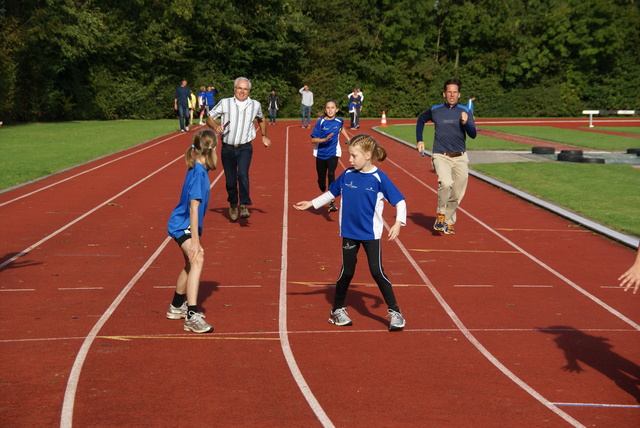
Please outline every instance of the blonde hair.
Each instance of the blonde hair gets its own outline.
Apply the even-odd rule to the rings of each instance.
[[[374,159],[380,162],[384,161],[387,156],[386,150],[380,145],[377,142],[372,136],[365,134],[358,134],[352,138],[348,143],[348,145],[360,148],[364,152],[371,152]]]
[[[205,166],[210,170],[216,170],[218,159],[215,149],[217,145],[217,141],[216,134],[211,130],[202,130],[194,134],[193,143],[185,152],[185,160],[188,168],[193,168],[195,164],[198,155],[203,155],[205,159]],[[192,150],[195,151],[196,156],[192,156]]]

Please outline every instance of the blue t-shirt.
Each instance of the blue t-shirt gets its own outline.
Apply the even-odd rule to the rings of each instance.
[[[342,153],[339,143],[339,136],[343,126],[344,121],[340,118],[335,117],[334,119],[330,120],[323,118],[317,121],[311,134],[311,138],[326,138],[329,134],[333,133],[332,137],[327,142],[319,143],[314,145],[314,156],[320,159],[325,160],[335,157],[340,157]]]
[[[202,105],[210,105],[207,103],[206,92],[199,92],[198,94],[199,102],[202,102]]]
[[[476,138],[476,129],[473,115],[469,113],[466,107],[458,103],[452,107],[447,104],[440,104],[432,107],[420,115],[417,121],[416,128],[416,141],[422,141],[424,126],[425,122],[432,121],[435,125],[435,133],[433,147],[433,153],[445,153],[466,152],[466,135],[472,138]],[[468,112],[468,119],[466,124],[462,126],[461,119],[461,112]]]
[[[336,197],[342,195],[339,214],[340,224],[340,236],[351,239],[364,241],[377,239],[381,239],[383,228],[383,220],[382,216],[385,198],[393,207],[405,198],[384,172],[375,167],[372,171],[365,173],[352,168],[345,170],[334,182],[329,185],[329,191]]]
[[[215,90],[211,90],[213,91],[207,91],[205,92],[206,98],[206,104],[209,106],[214,106],[215,104],[215,100],[214,95],[218,92]]]
[[[200,200],[198,211],[198,236],[202,236],[203,219],[208,207],[210,192],[210,183],[206,167],[201,164],[196,162],[194,167],[187,171],[182,189],[179,203],[174,209],[168,222],[168,234],[174,238],[178,238],[185,234],[189,228],[190,224],[190,200]]]

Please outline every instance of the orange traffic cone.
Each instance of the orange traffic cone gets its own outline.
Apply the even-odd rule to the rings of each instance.
[[[382,113],[381,125],[379,126],[383,127],[387,127],[386,113],[384,110]]]

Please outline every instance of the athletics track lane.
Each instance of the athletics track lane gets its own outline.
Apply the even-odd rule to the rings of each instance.
[[[274,425],[285,419],[293,426],[307,425],[313,418],[291,381],[280,355],[277,340],[277,296],[275,290],[279,274],[278,257],[280,231],[273,226],[281,215],[282,174],[270,167],[282,165],[282,150],[258,151],[251,174],[257,211],[248,223],[230,224],[221,214],[225,209],[222,186],[214,187],[211,212],[207,217],[205,241],[208,264],[204,277],[204,306],[217,329],[211,339],[196,339],[191,335],[173,336],[177,329],[175,321],[158,322],[171,290],[152,288],[158,284],[172,284],[176,262],[175,250],[169,246],[158,258],[106,324],[102,336],[113,335],[112,339],[98,338],[82,373],[76,410],[76,424],[100,414],[107,426],[127,422],[152,424],[153,420],[166,421],[168,416],[156,410],[171,402],[173,408],[180,408],[183,401],[184,373],[202,373],[203,379],[195,379],[199,393],[211,400],[211,406],[200,409],[194,420],[236,421],[239,425]],[[333,328],[325,323],[332,290],[313,286],[330,284],[335,279],[339,256],[337,225],[319,214],[290,212],[290,307],[289,320],[290,338],[295,355],[310,386],[335,424],[339,426],[356,426],[365,420],[368,426],[384,425],[391,420],[411,425],[426,421],[445,426],[460,418],[460,422],[486,426],[494,425],[496,410],[501,412],[501,421],[512,419],[522,425],[537,424],[548,419],[551,426],[566,424],[516,388],[469,346],[424,287],[417,285],[419,280],[394,244],[384,244],[385,265],[396,286],[398,297],[409,323],[407,331],[396,335],[387,333],[383,307],[371,308],[379,298],[378,290],[356,283],[349,296],[355,326],[350,332]],[[504,275],[504,266],[496,262],[495,254],[481,254],[484,258],[474,261],[478,253],[462,258],[440,253],[465,251],[450,245],[461,241],[475,250],[478,244],[494,246],[493,235],[480,229],[464,238],[460,233],[454,237],[431,237],[429,207],[433,206],[434,196],[424,189],[414,194],[415,182],[397,174],[392,177],[408,198],[411,221],[400,237],[410,252],[421,254],[416,259],[419,264],[431,265],[425,270],[456,311],[464,313],[465,323],[480,324],[484,343],[492,343],[493,352],[519,359],[516,365],[524,365],[523,376],[534,370],[533,381],[540,377],[540,366],[550,371],[538,381],[543,386],[556,385],[560,365],[547,366],[548,353],[528,358],[532,340],[546,345],[546,351],[557,358],[560,352],[549,335],[530,331],[535,321],[551,319],[579,328],[585,310],[580,307],[570,311],[572,317],[540,312],[540,307],[528,308],[531,298],[500,286],[473,288],[472,300],[466,287],[449,287],[456,273],[466,280],[471,269],[474,278],[480,274],[494,280]],[[83,243],[98,242],[106,248],[111,245],[119,248],[124,239],[131,243],[131,231],[152,224],[153,230],[163,230],[166,216],[175,202],[175,193],[185,171],[181,160],[172,165],[171,175],[157,174],[150,186],[134,196],[126,196],[126,204],[119,201],[110,207],[126,210],[127,214],[116,218],[109,212],[70,235],[84,237]],[[129,279],[162,240],[149,231],[150,242],[137,242],[139,249],[132,267],[104,256],[99,265],[95,262],[72,263],[68,270],[51,278],[43,274],[48,284],[60,277],[61,283],[88,270],[86,282],[99,270],[102,284],[118,283],[117,279],[104,276],[109,274]],[[291,202],[316,195],[310,146],[296,137],[292,147]],[[77,329],[79,338],[90,328],[81,318],[56,325],[73,308],[82,314],[85,303],[74,298],[46,321],[47,328],[40,331],[30,325],[28,317],[13,319],[34,329],[37,337],[56,337],[49,328],[59,328],[64,337],[71,337],[73,322],[85,326]],[[58,388],[65,381],[57,381],[44,396],[51,397],[48,407],[39,400],[25,401],[17,410],[42,406],[58,412],[60,399]],[[384,142],[390,152],[390,161],[407,155],[408,162],[423,162],[408,168],[424,168],[424,161],[405,148],[391,151],[391,143]],[[596,290],[609,303],[625,306],[631,297],[616,290]],[[587,408],[580,410],[579,415],[594,413],[598,419],[616,417],[625,411],[618,409]],[[550,312],[560,307],[567,311],[564,296],[548,297],[545,289],[532,289],[543,296]],[[629,397],[599,379],[596,370],[595,382],[610,400],[616,391],[623,402]],[[510,325],[514,320],[522,320],[523,330],[511,329],[491,331],[506,314]],[[192,365],[176,370],[181,361],[176,353],[185,346],[194,354]],[[60,293],[52,292],[40,308],[33,298],[38,313],[53,309],[50,302],[61,302]],[[27,342],[40,352],[60,353],[59,344]],[[103,309],[123,284],[121,279],[108,298],[90,303]],[[41,381],[51,378],[52,364],[41,371],[49,376],[33,377],[34,386],[42,388]],[[486,186],[479,208],[485,217],[488,199],[484,193],[502,193]],[[362,261],[355,281],[370,282]],[[617,247],[619,257],[614,272],[620,272],[626,263],[619,261],[628,253]],[[584,401],[581,384],[568,388]],[[523,272],[526,279],[539,277],[547,279],[533,267],[534,274]],[[539,231],[529,226],[529,240],[539,238]],[[424,248],[424,240],[436,240],[437,248]],[[240,255],[247,269],[233,269]],[[388,161],[380,165],[390,176],[393,169]],[[118,272],[105,272],[102,265],[117,266]],[[470,188],[464,207],[469,205],[470,196],[481,191]],[[78,340],[66,340],[63,349],[75,346]],[[284,382],[264,381],[270,376],[283,377]],[[610,282],[610,272],[601,274],[601,282]],[[470,220],[461,218],[460,224],[465,229],[471,225]],[[399,405],[390,406],[389,397],[398,397]],[[163,189],[165,201],[158,202],[158,189]],[[257,159],[268,154],[274,156],[261,164]],[[259,242],[258,248],[247,248],[247,242]],[[54,371],[61,377],[69,371],[62,368]],[[462,269],[454,262],[461,259],[468,268]],[[100,314],[100,310],[88,308],[86,314]],[[592,323],[603,328],[602,321],[595,317]],[[589,300],[585,305],[587,314],[593,309]],[[519,235],[523,228],[513,227],[509,229]],[[540,256],[548,254],[547,244],[540,251]],[[386,218],[392,218],[393,209],[387,208]],[[235,340],[225,339],[223,334],[236,335]],[[91,255],[116,256],[103,251]],[[96,230],[107,228],[102,236],[98,237]],[[336,394],[336,382],[345,395]],[[137,339],[123,340],[124,336],[141,336]],[[65,356],[61,365],[69,364],[69,356]],[[223,321],[233,319],[232,329]],[[598,260],[589,252],[587,261]],[[576,292],[570,294],[570,304],[575,300]],[[550,233],[555,240],[562,238],[557,233]],[[516,207],[524,204],[513,197]],[[538,365],[523,364],[531,359]],[[497,216],[496,222],[503,223],[502,216]],[[104,179],[121,175],[107,174]],[[388,362],[396,360],[398,364],[390,366]],[[432,264],[444,268],[433,270]],[[563,221],[559,231],[567,227]],[[633,313],[630,305],[625,313]],[[572,251],[584,250],[569,246]],[[628,328],[621,334],[629,336]],[[64,264],[56,261],[57,269]],[[510,252],[503,257],[515,257]],[[153,414],[148,414],[151,402]],[[247,235],[262,236],[248,239]],[[425,336],[416,341],[415,335]],[[89,233],[96,239],[88,240]]]

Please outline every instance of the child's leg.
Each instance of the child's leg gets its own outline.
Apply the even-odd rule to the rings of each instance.
[[[327,177],[328,183],[329,185],[335,181],[335,173],[339,161],[339,157],[335,156],[327,160]]]
[[[326,185],[326,179],[328,167],[328,161],[316,157],[316,168],[318,180],[317,181],[319,188],[321,192],[325,192],[327,188]]]
[[[378,286],[389,309],[399,312],[400,311],[397,304],[391,283],[384,273],[382,265],[381,249],[380,240],[372,240],[368,241],[363,241],[362,244],[368,259],[369,267],[371,274]]]
[[[334,299],[333,310],[339,309],[343,307],[349,285],[354,275],[357,262],[357,255],[360,245],[360,241],[352,240],[347,238],[343,238],[342,245],[342,267],[340,275],[336,283],[336,289]]]
[[[191,238],[182,244],[181,248],[185,257],[185,268],[181,273],[179,279],[179,286],[184,288],[186,292],[189,309],[197,313],[197,299],[199,290],[200,278],[204,263],[204,253],[202,252],[197,253],[193,260],[189,260],[188,255],[188,250],[191,244]],[[196,308],[196,310],[192,310],[192,306]],[[179,291],[177,285],[177,291]]]

